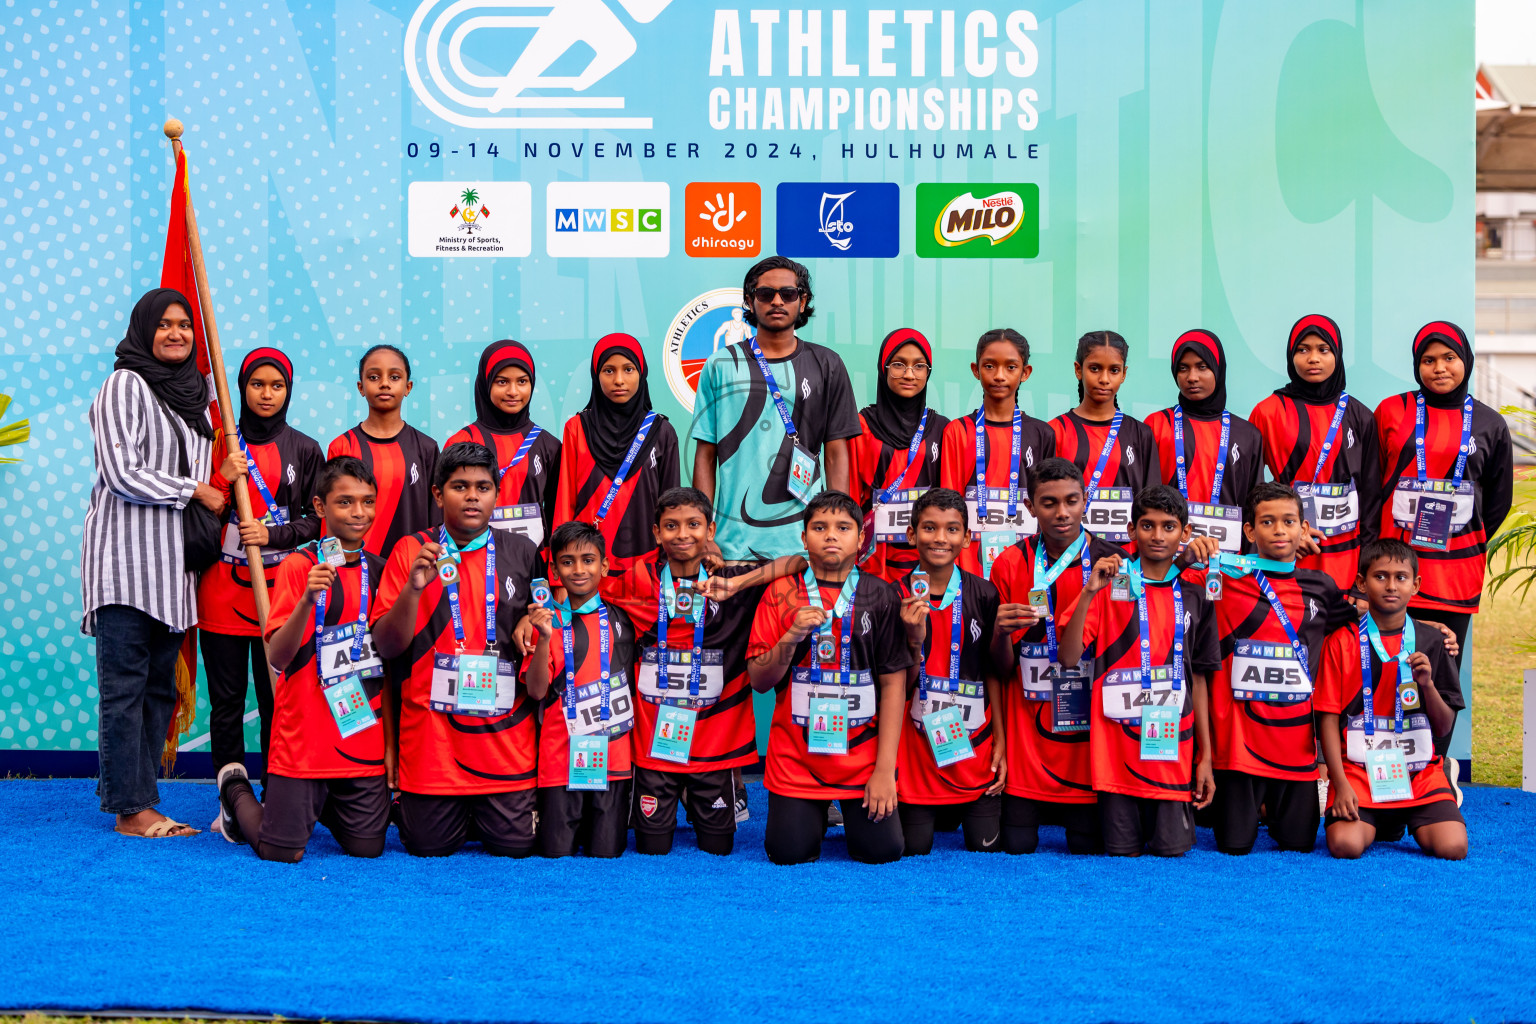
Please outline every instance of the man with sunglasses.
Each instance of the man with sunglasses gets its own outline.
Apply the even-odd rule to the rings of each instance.
[[[851,440],[862,433],[849,376],[841,359],[831,349],[799,339],[794,332],[813,316],[810,276],[805,266],[781,256],[770,256],[751,268],[744,279],[744,319],[757,330],[754,337],[714,352],[700,374],[691,435],[697,444],[692,483],[712,498],[716,511],[716,542],[727,561],[763,561],[800,552],[802,510],[813,495],[825,489],[850,493]]]

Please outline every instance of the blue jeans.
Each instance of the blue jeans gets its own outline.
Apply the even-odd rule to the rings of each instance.
[[[99,694],[98,737],[100,776],[97,790],[102,811],[127,816],[155,806],[159,801],[156,779],[166,735],[176,704],[175,668],[183,634],[139,610],[125,605],[110,605],[95,610],[97,685]]]

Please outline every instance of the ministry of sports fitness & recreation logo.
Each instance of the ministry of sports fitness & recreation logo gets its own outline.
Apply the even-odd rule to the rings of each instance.
[[[715,351],[743,341],[754,332],[744,319],[743,292],[739,286],[711,290],[696,297],[683,306],[673,320],[664,338],[663,364],[669,386],[680,403],[692,413],[694,409],[699,377],[705,362]]]
[[[639,46],[626,21],[647,25],[671,4],[672,0],[423,0],[413,14],[405,35],[405,69],[413,91],[422,103],[447,122],[469,128],[651,129],[651,117],[620,115],[627,98],[616,95],[585,95],[588,91],[635,55]],[[586,64],[574,73],[549,73],[571,52],[586,52]],[[477,52],[509,55],[495,65],[480,64],[467,55]]]

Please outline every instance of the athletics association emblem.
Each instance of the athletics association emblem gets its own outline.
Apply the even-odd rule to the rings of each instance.
[[[668,383],[674,395],[687,410],[693,412],[699,377],[706,361],[716,351],[744,341],[752,334],[752,329],[744,320],[743,295],[740,287],[714,289],[695,297],[678,312],[666,333],[662,360]]]

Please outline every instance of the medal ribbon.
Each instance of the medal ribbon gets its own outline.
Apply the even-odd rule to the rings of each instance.
[[[1217,452],[1210,503],[1219,504],[1222,484],[1229,452],[1230,432],[1230,412],[1224,409],[1221,415],[1221,429],[1219,445]],[[1183,414],[1182,407],[1176,406],[1173,412],[1176,465],[1179,490],[1185,495],[1186,501],[1190,499],[1187,485],[1183,425]]]
[[[350,659],[354,662],[361,658],[363,651],[363,636],[367,626],[370,597],[370,572],[365,554],[360,559],[361,584],[360,607],[353,642],[350,649]],[[321,645],[320,638],[323,631],[329,593],[328,589],[317,596],[315,603],[315,625],[314,629],[317,678],[323,682],[323,671],[321,665]],[[338,569],[337,585],[344,589]]]
[[[653,410],[647,413],[620,466],[594,518],[594,523],[600,530],[604,520],[623,485],[634,460],[641,449],[658,413]]]
[[[596,611],[598,617],[600,673],[600,721],[610,720],[610,639],[608,614],[606,605],[599,602]],[[574,648],[574,625],[572,616],[561,629],[564,666],[565,686],[562,698],[566,718],[572,720],[576,717],[576,691],[577,687]]]
[[[676,614],[676,595],[670,565],[664,562],[658,576],[659,582],[657,620],[657,653],[658,679],[666,689],[669,685],[666,667],[669,663],[667,638],[670,618]],[[703,640],[707,602],[702,592],[695,589],[694,606],[690,616],[695,621],[691,663],[689,671],[689,695],[696,698],[699,694],[701,669],[703,658]],[[696,588],[708,577],[701,563],[696,582]]]
[[[919,474],[923,461],[919,456],[924,436],[929,410],[925,406],[917,429],[908,447],[907,463],[901,470],[888,473],[888,479],[899,480],[900,488],[908,488],[913,486]],[[898,486],[892,485],[880,491],[878,501],[882,504],[889,503],[892,493]]]
[[[1055,665],[1059,649],[1058,638],[1054,622],[1055,612],[1055,601],[1054,584],[1080,552],[1083,581],[1085,586],[1092,571],[1092,564],[1087,531],[1080,531],[1078,538],[1065,550],[1060,558],[1047,570],[1045,566],[1045,546],[1043,540],[1037,540],[1033,574],[1034,589],[1047,589],[1050,616],[1046,621],[1047,652],[1050,663]]]
[[[1136,597],[1138,619],[1142,688],[1146,690],[1151,688],[1151,653],[1148,604],[1139,558],[1129,563],[1129,572]],[[1173,691],[1181,690],[1183,679],[1183,653],[1185,632],[1183,610],[1182,587],[1176,575],[1171,584],[1174,607],[1174,638],[1172,651]]]
[[[1291,622],[1285,609],[1262,570],[1254,569],[1252,573],[1254,580],[1262,594],[1268,602],[1281,625],[1291,646],[1303,674],[1310,680],[1310,673],[1306,653],[1300,643],[1298,634]]]
[[[498,598],[495,571],[495,544],[492,530],[485,531],[479,540],[462,549],[458,548],[444,527],[440,527],[439,544],[453,556],[455,563],[462,564],[462,555],[483,546],[485,550],[485,630],[487,649],[496,648],[496,603]],[[448,597],[453,630],[461,652],[465,639],[458,580],[442,585]]]
[[[957,566],[952,566],[950,579],[936,610],[951,609],[949,668],[947,679],[958,681],[962,630],[962,612],[963,606],[961,580],[961,572]],[[926,667],[932,637],[931,628],[922,648],[922,661],[918,684],[920,701],[927,702],[926,682],[928,678]]]
[[[1412,618],[1405,617],[1400,649],[1396,658],[1388,657],[1379,630],[1370,613],[1362,614],[1358,632],[1361,655],[1363,710],[1363,729],[1366,736],[1373,736],[1375,723],[1374,694],[1375,680],[1371,665],[1370,653],[1373,647],[1384,669],[1393,659],[1398,662],[1398,677],[1394,703],[1394,730],[1397,735],[1402,735],[1404,724],[1404,713],[1401,694],[1403,688],[1412,683],[1412,671],[1407,662],[1415,650],[1415,632]]]
[[[859,578],[859,571],[855,566],[845,581],[834,604],[832,616],[839,619],[841,624],[840,667],[840,685],[846,687],[851,669],[851,638],[852,610]],[[808,566],[804,574],[804,581],[810,606],[819,610],[823,609],[818,583],[815,577],[813,568]],[[822,683],[822,663],[820,657],[813,657],[812,680],[816,686]],[[818,632],[818,636],[831,636],[831,620],[823,623]]]

